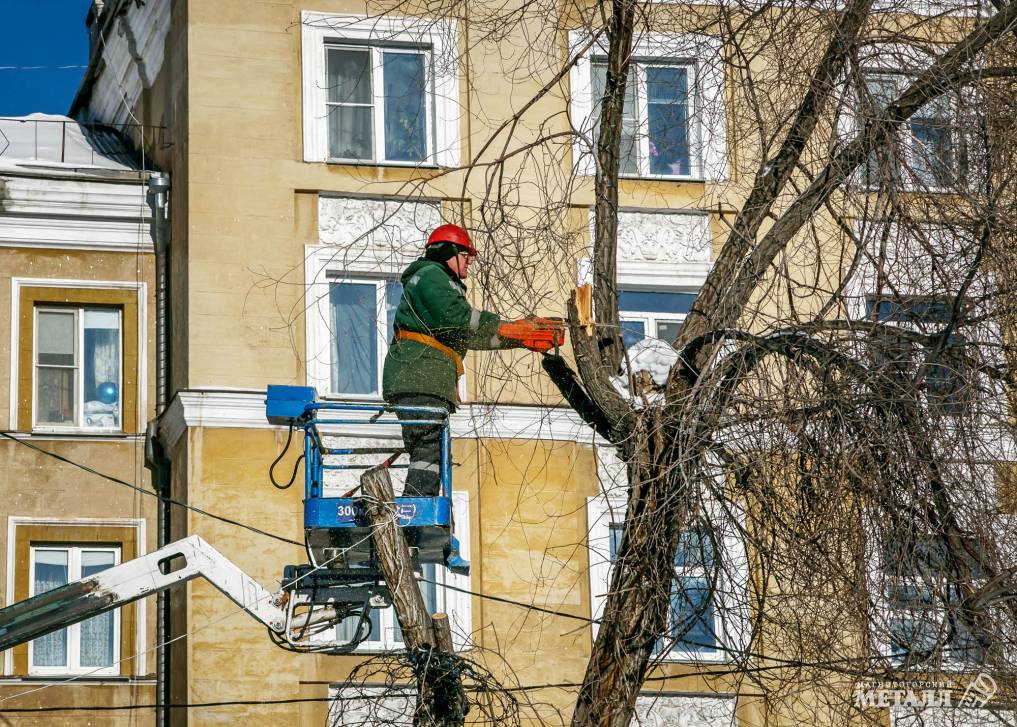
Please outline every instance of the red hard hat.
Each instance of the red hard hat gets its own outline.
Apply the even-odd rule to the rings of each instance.
[[[477,255],[478,251],[473,245],[467,231],[462,227],[452,224],[443,224],[434,229],[429,236],[425,245],[425,248],[431,245],[446,242],[456,245],[464,249],[471,257]]]

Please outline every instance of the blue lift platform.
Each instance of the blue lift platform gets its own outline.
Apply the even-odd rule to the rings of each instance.
[[[366,469],[381,464],[398,470],[407,466],[394,463],[402,454],[400,447],[327,447],[323,429],[353,427],[359,430],[376,426],[382,431],[382,427],[432,425],[439,419],[442,423],[440,458],[440,492],[438,497],[397,497],[395,502],[400,524],[416,562],[445,565],[452,573],[469,574],[469,563],[461,558],[453,524],[450,429],[447,412],[440,408],[422,407],[402,407],[327,401],[319,401],[315,389],[308,387],[270,385],[267,390],[266,415],[270,423],[302,429],[304,434],[304,465],[305,479],[304,516],[305,538],[311,567],[362,574],[375,567],[370,525],[355,487],[338,497],[325,495],[326,474],[332,471],[346,472]],[[396,413],[420,415],[419,419],[396,420]],[[378,461],[364,464],[363,456],[378,456]]]

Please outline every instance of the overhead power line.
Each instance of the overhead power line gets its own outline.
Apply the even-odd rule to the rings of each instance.
[[[215,514],[197,507],[160,494],[154,491],[143,488],[111,475],[99,471],[87,465],[80,463],[54,452],[42,448],[14,435],[7,431],[0,431],[1,436],[35,451],[114,483],[131,489],[146,495],[210,518],[251,531],[257,534],[300,547],[304,547],[304,543],[285,537],[227,517]]]

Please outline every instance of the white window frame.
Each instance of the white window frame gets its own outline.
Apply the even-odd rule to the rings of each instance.
[[[652,311],[622,310],[619,306],[619,319],[623,322],[642,322],[644,326],[644,338],[660,340],[670,345],[674,344],[673,340],[660,339],[656,327],[658,323],[682,323],[688,315],[687,313],[663,313]],[[625,285],[622,292],[645,292],[687,294],[697,294],[698,290],[681,289],[669,287],[665,289],[658,289],[641,291]]]
[[[99,676],[114,676],[120,674],[121,615],[119,608],[112,611],[113,617],[113,659],[110,667],[99,667],[81,666],[80,661],[80,641],[81,621],[67,626],[67,666],[38,666],[34,664],[34,640],[28,643],[28,654],[29,674],[35,676],[67,675],[84,674]],[[31,545],[28,579],[30,597],[35,595],[35,576],[36,554],[39,550],[66,551],[68,555],[68,584],[81,579],[81,559],[82,551],[111,552],[114,557],[113,567],[120,565],[121,551],[120,546],[86,545],[69,545],[40,543]]]
[[[360,280],[397,279],[409,264],[421,256],[427,232],[442,223],[441,204],[436,200],[372,199],[321,195],[318,202],[319,244],[305,246],[305,337],[306,385],[314,387],[322,397],[366,401],[379,401],[382,395],[360,396],[329,393],[331,381],[331,352],[329,294],[328,284],[334,280]],[[468,372],[457,381],[460,400],[466,400]]]
[[[664,175],[648,173],[648,167],[636,175],[621,175],[627,177],[683,181],[722,181],[728,179],[723,65],[721,57],[722,43],[719,37],[701,34],[643,33],[633,41],[632,57],[636,62],[636,80],[641,106],[645,106],[645,70],[640,74],[639,65],[670,64],[688,66],[691,70],[689,88],[690,108],[689,113],[690,175]],[[592,59],[607,54],[606,39],[593,39],[587,31],[569,31],[570,57],[576,59],[570,71],[571,100],[570,107],[572,125],[577,133],[573,146],[573,164],[578,174],[592,176],[596,171],[596,160],[592,146],[597,100],[592,98]],[[648,134],[641,134],[641,159],[648,159]],[[641,108],[642,120],[646,120],[646,108]]]
[[[124,318],[122,309],[115,306],[87,305],[70,305],[64,306],[45,304],[35,306],[33,311],[32,372],[32,430],[39,432],[81,431],[105,433],[119,432],[123,430],[123,382],[125,357],[123,336]],[[37,419],[39,396],[38,383],[39,357],[39,344],[38,337],[40,312],[74,313],[74,364],[69,367],[56,367],[74,369],[75,405],[76,416],[74,423],[39,423]],[[84,423],[84,314],[85,310],[102,310],[115,311],[118,317],[118,347],[120,358],[118,369],[118,378],[116,382],[118,395],[117,410],[118,426],[102,427],[90,426]],[[51,368],[44,364],[42,368]]]
[[[463,591],[471,590],[471,577],[454,574],[441,564],[436,564],[436,612],[448,614],[452,632],[454,649],[459,652],[472,646],[472,609],[471,596]],[[396,622],[393,606],[378,612],[381,634],[372,634],[370,639],[357,646],[354,653],[370,653],[390,651],[405,648],[405,643],[394,638]],[[452,502],[454,533],[459,542],[461,555],[465,560],[470,561],[470,495],[464,491],[452,491]],[[462,590],[443,588],[446,584]]]
[[[737,527],[722,527],[723,536],[717,544],[715,556],[722,561],[721,573],[735,576],[731,578],[722,576],[714,588],[713,598],[715,623],[719,648],[713,651],[682,649],[679,644],[659,657],[665,661],[674,662],[714,663],[733,661],[747,646],[748,614],[743,607],[746,593],[736,597],[733,589],[742,590],[747,583],[747,563],[743,544],[737,536]],[[591,597],[592,637],[595,640],[599,626],[597,622],[602,616],[611,575],[610,548],[610,527],[624,523],[626,503],[621,497],[601,496],[587,498],[588,546],[590,562],[589,580]],[[713,524],[731,520],[716,503],[708,503],[705,515]]]
[[[635,81],[636,112],[635,117],[639,131],[637,138],[637,169],[636,173],[620,171],[622,177],[686,180],[694,180],[702,177],[700,172],[702,165],[699,153],[702,149],[700,126],[697,121],[700,111],[700,104],[696,81],[697,69],[694,59],[665,58],[655,59],[634,58],[630,65],[630,78]],[[688,89],[687,102],[689,153],[689,174],[668,174],[652,173],[649,168],[650,148],[651,141],[648,129],[649,121],[649,109],[647,75],[647,66],[667,67],[684,69],[688,75]],[[591,87],[592,85],[592,67],[595,62],[600,62],[602,57],[598,55],[595,60],[591,57]],[[594,110],[597,104],[597,99],[592,99]]]
[[[902,668],[907,659],[907,655],[895,656],[889,633],[891,619],[899,614],[901,618],[907,619],[908,610],[892,607],[886,589],[892,584],[885,560],[882,538],[872,535],[874,542],[868,558],[870,565],[867,571],[868,587],[876,618],[870,629],[871,644],[875,655],[894,665],[895,668]],[[954,656],[955,652],[948,642],[939,646],[937,650],[939,657],[932,657],[932,662],[920,662],[910,665],[909,670],[916,671],[941,670],[950,672],[961,671],[968,671],[979,665]],[[928,611],[946,615],[946,608],[937,598]],[[924,585],[921,579],[900,579],[902,583]]]
[[[923,179],[915,169],[922,154],[918,148],[921,143],[912,131],[912,119],[919,117],[917,112],[912,117],[902,122],[894,136],[894,147],[890,153],[900,156],[901,161],[894,173],[894,180],[902,190],[925,191],[933,193],[950,191],[950,187],[937,186],[934,179]],[[960,142],[957,129],[958,113],[957,98],[952,92],[946,92],[931,103],[946,101],[949,107],[948,127],[953,156],[949,168],[950,174],[957,175],[959,171],[959,162]],[[898,79],[896,95],[915,77],[915,73],[879,68],[866,68],[863,72],[863,78]],[[870,189],[878,189],[880,180],[869,180],[868,161],[863,172],[865,186]]]
[[[331,162],[379,166],[442,167],[457,167],[460,159],[460,117],[459,80],[454,70],[458,65],[451,60],[458,57],[457,26],[454,20],[349,15],[304,11],[301,15],[303,143],[303,159],[307,162]],[[381,48],[426,49],[429,58],[428,69],[427,130],[428,158],[421,162],[389,161],[383,159],[384,141],[382,113],[374,113],[375,160],[329,159],[327,112],[327,46],[371,46],[373,60]],[[381,61],[372,63],[376,103],[383,100],[381,90]]]
[[[328,379],[324,388],[318,390],[329,396],[352,400],[379,400],[382,394],[383,365],[390,343],[386,328],[387,314],[386,306],[387,302],[386,288],[388,283],[397,281],[397,276],[371,276],[365,275],[353,276],[336,273],[327,275],[328,297],[326,304],[328,315],[324,324],[329,336],[328,367]],[[332,367],[336,364],[332,360],[332,349],[331,340],[334,333],[331,329],[331,309],[330,296],[332,284],[349,284],[372,285],[375,289],[375,317],[377,325],[377,334],[375,343],[377,360],[377,374],[374,391],[364,394],[334,391],[331,390]]]
[[[860,51],[859,65],[862,76],[893,76],[913,78],[937,60],[936,55],[914,45],[881,43],[868,46]],[[911,171],[914,157],[914,139],[910,127],[910,120],[904,120],[895,136],[896,153],[903,155],[906,168],[898,173],[896,189],[902,192],[919,192],[935,194],[952,190],[918,182]],[[862,110],[857,88],[845,92],[843,98],[843,111],[837,117],[837,136],[847,142],[860,131],[858,113]],[[949,98],[952,124],[951,138],[954,148],[954,172],[965,143],[959,123],[961,113],[956,92],[949,91],[938,98]],[[972,188],[979,183],[983,170],[969,148],[967,168],[964,172],[965,179]],[[853,173],[855,185],[874,192],[880,186],[870,184],[867,177],[868,160]],[[976,94],[964,91],[960,102],[971,108],[981,107]],[[848,76],[841,77],[841,86],[848,87]]]
[[[380,164],[402,166],[418,166],[431,164],[434,157],[433,64],[430,46],[409,47],[374,45],[364,46],[341,42],[326,41],[323,46],[326,57],[325,65],[327,70],[329,51],[333,49],[368,51],[371,74],[371,105],[355,104],[370,107],[372,120],[372,158],[364,159],[329,156],[328,162],[355,164]],[[385,110],[383,53],[395,53],[423,56],[425,76],[425,152],[423,161],[390,160],[385,157]],[[338,103],[326,101],[326,116],[331,113],[329,109]]]

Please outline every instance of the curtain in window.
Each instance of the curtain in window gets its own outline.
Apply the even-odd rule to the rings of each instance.
[[[368,160],[373,158],[372,99],[370,51],[344,48],[329,48],[327,58],[327,105],[329,149],[329,158],[344,159],[363,159]]]
[[[623,105],[619,171],[624,174],[635,174],[639,173],[638,162],[639,121],[637,114],[636,87],[636,67],[632,66],[624,94]],[[601,106],[606,86],[607,63],[595,61],[591,65],[591,76],[595,124],[593,132],[594,142],[599,136],[599,120],[601,112]]]
[[[37,350],[37,386],[35,394],[36,421],[41,424],[57,424],[74,423],[76,418],[75,366],[75,314],[71,311],[39,311],[37,318],[36,344]]]
[[[38,595],[68,583],[69,555],[68,550],[34,550],[35,560],[33,578],[33,594]],[[34,666],[68,666],[68,630],[65,628],[32,641],[32,660]]]
[[[331,389],[333,393],[360,394],[376,393],[378,377],[378,339],[376,301],[376,286],[372,283],[333,283],[330,287],[330,302],[332,317],[332,346]]]
[[[83,358],[84,425],[94,427],[119,427],[120,375],[120,318],[118,310],[84,310]]]
[[[80,628],[80,666],[85,667],[100,667],[113,665],[114,657],[114,612],[108,612],[82,622]],[[107,551],[81,551],[81,578],[93,575],[113,566],[115,562],[114,553]]]

